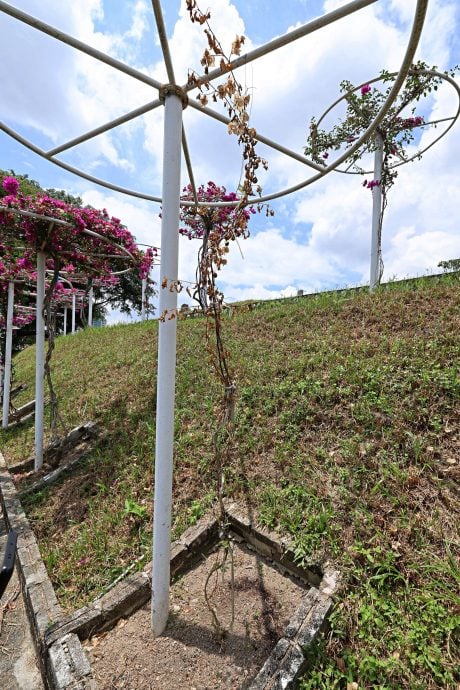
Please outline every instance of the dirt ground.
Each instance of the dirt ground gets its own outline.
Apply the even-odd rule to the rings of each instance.
[[[305,594],[305,589],[291,579],[282,575],[244,546],[234,546],[234,602],[235,616],[233,631],[229,630],[232,616],[231,567],[226,567],[224,574],[212,573],[208,588],[211,601],[226,632],[220,640],[212,623],[212,615],[205,601],[204,588],[206,580],[222,551],[213,554],[174,584],[171,589],[170,621],[164,634],[153,640],[150,625],[150,603],[127,619],[122,619],[114,629],[90,640],[84,646],[89,655],[100,690],[211,690],[225,689],[240,690],[248,687],[269,654]]]

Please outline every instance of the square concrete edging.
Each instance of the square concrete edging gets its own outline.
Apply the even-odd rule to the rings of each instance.
[[[57,450],[64,453],[70,450],[80,442],[98,438],[99,432],[97,425],[91,420],[72,429],[62,441],[57,445],[51,445],[44,449],[44,462],[47,463],[55,455]],[[26,460],[9,467],[8,470],[13,476],[15,473],[33,470],[35,459],[33,456]],[[71,468],[71,463],[60,467],[52,472],[47,477],[53,476],[52,482],[62,473]],[[42,487],[38,485],[32,485],[27,488],[27,492],[38,490]],[[100,442],[105,440],[104,434],[99,440]]]
[[[96,690],[90,666],[79,639],[76,635],[65,637],[61,636],[49,647],[45,640],[47,630],[61,618],[63,614],[39,551],[36,539],[21,505],[18,495],[3,456],[0,452],[0,496],[5,521],[9,529],[14,529],[18,535],[16,563],[34,643],[40,664],[42,676],[46,686],[51,690]]]
[[[7,526],[18,532],[17,564],[34,641],[46,686],[51,690],[96,690],[97,686],[88,660],[80,641],[111,628],[122,618],[126,617],[141,607],[149,600],[151,592],[151,562],[140,572],[128,576],[116,584],[111,590],[88,605],[67,616],[63,614],[39,551],[35,537],[21,505],[19,496],[0,452],[0,479],[1,499]],[[317,564],[302,569],[296,564],[290,544],[273,533],[255,527],[253,519],[235,503],[228,500],[225,504],[225,516],[231,533],[235,539],[242,541],[285,573],[298,579],[310,587],[280,638],[248,690],[293,690],[306,668],[305,650],[311,645],[324,628],[333,603],[332,597],[338,586],[338,572],[324,570]],[[173,542],[171,550],[171,578],[184,573],[215,547],[219,539],[219,526],[216,517],[206,517],[184,532],[179,540]]]
[[[307,662],[304,652],[314,641],[325,627],[333,602],[332,598],[338,586],[338,572],[331,570],[323,571],[318,564],[303,569],[296,565],[288,542],[281,540],[277,535],[264,530],[256,529],[251,520],[235,503],[227,502],[225,506],[226,517],[232,535],[268,560],[284,573],[292,576],[310,587],[288,624],[283,634],[251,685],[249,690],[294,690],[299,678],[306,669]],[[70,635],[76,635],[82,642],[94,634],[110,630],[120,619],[128,616],[149,601],[151,593],[151,562],[141,572],[128,576],[118,583],[107,593],[90,604],[56,622],[46,633],[46,645],[53,646]],[[218,521],[213,517],[202,518],[195,526],[186,530],[179,540],[173,542],[171,550],[171,578],[175,577],[189,570],[215,547],[219,540]]]

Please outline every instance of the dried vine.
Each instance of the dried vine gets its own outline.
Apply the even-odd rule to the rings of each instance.
[[[247,202],[248,197],[261,194],[262,190],[258,178],[258,170],[260,166],[266,171],[268,167],[267,161],[257,154],[255,149],[257,142],[255,129],[249,126],[249,114],[248,110],[251,97],[247,90],[237,81],[231,66],[232,56],[239,56],[245,40],[245,36],[236,36],[229,53],[226,52],[214,33],[209,23],[211,15],[210,11],[202,12],[195,0],[187,0],[186,4],[192,23],[197,23],[203,26],[208,43],[208,47],[204,52],[201,61],[206,76],[209,72],[209,67],[215,67],[217,60],[222,73],[227,75],[226,80],[216,86],[202,78],[193,71],[189,71],[188,84],[195,87],[200,91],[198,98],[204,108],[208,103],[210,97],[213,102],[221,101],[229,116],[228,133],[238,136],[238,142],[242,147],[242,155],[244,163],[244,179],[240,187],[243,205]]]
[[[231,65],[232,57],[240,55],[245,36],[237,36],[233,42],[230,51],[226,52],[210,26],[210,11],[202,12],[195,0],[187,0],[187,8],[192,22],[203,26],[208,45],[201,60],[205,76],[218,61],[221,72],[226,78],[215,86],[205,78],[201,78],[194,72],[189,72],[188,83],[199,90],[198,98],[204,108],[210,99],[214,102],[221,101],[229,116],[228,133],[237,136],[242,152],[244,174],[237,193],[227,194],[225,188],[220,188],[210,181],[207,188],[200,187],[197,194],[199,202],[227,201],[236,204],[222,207],[205,206],[183,207],[182,218],[188,228],[181,231],[189,237],[201,239],[196,276],[196,285],[194,295],[206,317],[206,347],[211,365],[223,389],[212,439],[213,451],[213,469],[216,475],[219,512],[220,551],[206,581],[204,594],[218,639],[223,644],[225,630],[221,623],[209,589],[213,576],[223,572],[229,561],[231,572],[232,606],[231,630],[234,622],[234,576],[233,545],[226,522],[224,506],[225,476],[233,446],[235,409],[237,393],[236,376],[229,363],[229,354],[224,344],[222,322],[224,296],[217,286],[216,281],[220,269],[226,264],[231,242],[248,236],[247,226],[251,213],[257,212],[254,207],[247,209],[249,196],[261,196],[262,190],[258,177],[259,168],[267,170],[267,162],[256,153],[256,130],[249,126],[249,113],[250,95],[236,79]],[[193,191],[190,187],[185,190],[185,199],[193,199]],[[266,206],[266,215],[273,215],[273,211]]]
[[[222,319],[224,296],[217,286],[216,281],[219,271],[227,263],[230,241],[248,236],[247,226],[252,211],[239,207],[228,206],[223,208],[201,207],[195,212],[187,208],[182,211],[182,219],[189,227],[180,231],[192,238],[202,239],[198,255],[197,278],[194,294],[205,315],[205,333],[206,347],[210,364],[223,389],[223,393],[219,405],[215,427],[212,437],[213,459],[213,473],[216,477],[219,512],[219,533],[221,549],[206,581],[204,594],[218,639],[222,643],[225,636],[225,630],[212,603],[212,594],[209,590],[213,575],[223,571],[229,562],[232,575],[231,580],[233,592],[233,545],[228,533],[224,508],[225,476],[233,445],[234,420],[237,390],[236,377],[229,363],[229,353],[224,345]],[[236,198],[236,194],[226,194],[225,188],[218,187],[211,182],[205,190],[202,186],[198,191],[198,198],[203,201],[211,197],[215,200],[232,201]],[[234,616],[233,610],[230,626],[232,629]],[[232,611],[234,606],[232,595]]]

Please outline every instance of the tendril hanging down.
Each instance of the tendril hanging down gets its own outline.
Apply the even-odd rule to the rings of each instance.
[[[234,621],[234,590],[233,549],[226,522],[224,507],[225,474],[234,444],[234,424],[237,389],[236,376],[229,363],[229,353],[224,344],[222,329],[222,316],[224,308],[224,296],[217,286],[216,280],[221,269],[227,264],[231,244],[249,236],[248,223],[251,216],[264,207],[260,204],[248,205],[249,198],[263,194],[258,175],[259,168],[267,170],[267,162],[256,153],[256,130],[250,126],[249,107],[251,96],[237,80],[231,66],[232,56],[240,56],[245,36],[236,36],[229,51],[225,51],[210,25],[211,13],[202,11],[195,0],[185,0],[191,21],[202,26],[207,42],[201,61],[205,77],[200,77],[193,70],[189,74],[188,83],[199,90],[198,99],[204,108],[210,100],[222,103],[229,116],[228,133],[236,135],[242,150],[242,175],[237,192],[227,193],[226,189],[211,182],[195,191],[190,186],[185,188],[183,198],[189,201],[198,200],[198,205],[182,207],[181,218],[184,227],[179,231],[190,238],[201,240],[198,256],[195,291],[191,293],[205,315],[207,352],[214,371],[223,388],[212,442],[219,508],[219,524],[221,549],[205,585],[205,597],[218,639],[222,643],[226,632],[220,622],[208,588],[213,574],[224,570],[229,558],[231,567],[232,607],[231,629]],[[214,86],[206,77],[217,62],[223,77]],[[200,202],[231,202],[236,205],[215,207],[203,206]],[[273,211],[265,205],[266,215],[273,215]]]

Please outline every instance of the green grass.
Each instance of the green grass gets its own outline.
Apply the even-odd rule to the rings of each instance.
[[[237,378],[239,393],[235,429],[226,476],[226,493],[250,504],[262,524],[291,537],[300,563],[331,561],[343,571],[343,585],[331,618],[331,630],[310,654],[310,666],[301,685],[303,690],[362,688],[376,689],[457,689],[459,681],[459,492],[460,306],[458,277],[446,275],[443,279],[411,281],[369,294],[364,291],[338,293],[274,302],[224,320],[224,337]],[[69,427],[93,419],[109,432],[108,439],[70,476],[23,502],[62,605],[71,610],[97,595],[138,557],[140,567],[150,557],[155,413],[156,328],[155,322],[87,331],[57,340],[53,363],[56,386]],[[210,440],[220,391],[210,372],[202,319],[179,321],[173,530],[176,537],[212,505],[217,488]],[[0,435],[0,445],[9,465],[32,454],[33,424]],[[33,347],[15,357],[16,380],[30,386],[17,403],[33,398]]]

